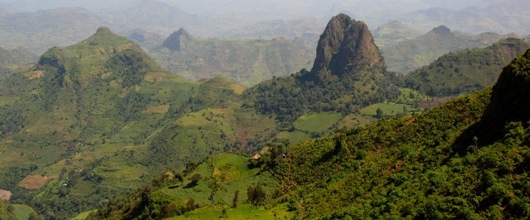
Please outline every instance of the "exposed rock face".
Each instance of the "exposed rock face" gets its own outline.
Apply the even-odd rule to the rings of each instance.
[[[361,21],[356,21],[344,14],[339,14],[330,20],[324,32],[320,37],[317,48],[317,55],[315,59],[314,65],[311,71],[306,77],[311,80],[324,81],[339,78],[345,75],[352,74],[357,70],[368,67],[379,68],[385,68],[385,62],[377,46],[375,45],[373,37],[365,23]]]
[[[169,49],[173,51],[179,51],[184,50],[189,43],[193,40],[193,38],[184,28],[180,28],[179,30],[171,34],[164,42],[162,46]]]

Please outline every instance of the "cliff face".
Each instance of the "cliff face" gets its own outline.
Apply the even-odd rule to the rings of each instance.
[[[322,81],[339,78],[349,74],[354,74],[355,70],[363,69],[367,67],[380,68],[385,68],[385,62],[377,46],[375,45],[373,37],[365,23],[361,21],[356,21],[344,14],[339,14],[331,19],[320,38],[317,48],[317,55],[315,59],[314,65],[307,77],[313,80],[317,80]]]

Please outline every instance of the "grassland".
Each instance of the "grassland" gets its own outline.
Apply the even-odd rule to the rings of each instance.
[[[246,189],[251,185],[258,182],[263,183],[268,194],[272,194],[272,189],[276,186],[272,185],[266,185],[274,182],[268,174],[258,175],[260,168],[248,168],[249,157],[240,155],[223,153],[216,155],[199,165],[188,177],[199,174],[202,178],[195,187],[189,187],[191,180],[185,180],[182,184],[170,185],[161,189],[156,195],[166,198],[168,196],[174,201],[186,201],[191,198],[203,206],[207,206],[215,204],[229,207],[233,199],[235,192],[239,190],[240,201],[243,202],[247,200]]]
[[[395,116],[399,114],[411,114],[418,113],[424,111],[420,108],[419,108],[409,105],[396,103],[394,102],[386,102],[382,103],[377,103],[366,107],[361,109],[361,114],[374,117],[377,116],[377,109],[383,110],[382,111],[383,115],[391,116]]]
[[[328,130],[339,121],[342,117],[341,113],[325,112],[323,113],[312,113],[303,115],[297,119],[294,123],[294,127],[298,130],[306,132],[322,132]]]
[[[17,220],[25,220],[29,219],[30,215],[30,214],[35,212],[32,208],[26,205],[17,204],[13,204],[14,209],[14,213]]]

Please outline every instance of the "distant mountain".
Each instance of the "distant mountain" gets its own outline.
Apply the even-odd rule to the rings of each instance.
[[[163,42],[162,47],[166,48],[172,51],[181,52],[179,51],[185,50],[188,44],[192,43],[193,39],[193,38],[184,28],[180,28],[179,30],[173,33]]]
[[[134,41],[139,44],[148,51],[160,46],[164,40],[164,38],[160,35],[156,33],[150,32],[140,29],[133,29],[126,34],[128,38]]]
[[[172,72],[185,77],[189,79],[196,80],[204,78],[209,78],[219,75],[224,76],[248,86],[254,85],[262,81],[270,79],[275,76],[286,76],[298,70],[309,66],[313,57],[311,49],[307,41],[302,39],[290,40],[284,39],[260,40],[238,40],[210,39],[196,38],[189,34],[186,30],[181,28],[180,30],[175,32],[168,37],[159,48],[154,49],[150,53],[160,64]]]
[[[485,88],[493,85],[497,79],[503,67],[508,64],[510,61],[530,48],[530,43],[521,39],[511,38],[507,38],[485,48],[468,49],[444,55],[431,64],[411,73],[406,76],[406,86],[415,89],[431,96],[451,96],[460,94],[464,92],[471,92]]]
[[[433,8],[425,9],[403,15],[397,18],[407,24],[412,25],[420,29],[425,29],[431,26],[442,24],[461,30],[464,30],[469,33],[491,32],[510,33],[508,32],[525,33],[530,33],[530,27],[527,22],[530,18],[527,12],[530,8],[530,3],[525,0],[504,0],[495,2],[483,8],[476,7],[467,8],[457,11],[444,8]]]
[[[418,31],[413,29],[397,20],[392,20],[383,24],[374,30],[373,33],[376,43],[379,47],[384,48],[388,46],[392,46],[407,40],[412,40],[422,35]]]
[[[486,33],[470,36],[457,31],[452,31],[447,27],[442,25],[434,28],[425,34],[413,39],[400,42],[394,45],[388,45],[381,49],[383,52],[388,65],[388,70],[405,74],[430,63],[439,57],[449,52],[468,48],[483,47],[490,45],[504,37],[499,34],[491,33]]]
[[[22,47],[28,48],[32,53],[42,53],[48,48],[54,46],[65,46],[79,41],[89,36],[95,30],[104,23],[99,17],[84,9],[78,8],[60,8],[34,12],[23,12],[5,15],[0,21],[0,39],[2,39],[0,45],[7,48]]]
[[[282,38],[292,39],[298,37],[307,37],[314,40],[316,42],[324,24],[319,19],[309,17],[303,18],[291,20],[276,20],[264,21],[253,24],[247,26],[229,30],[218,35],[228,38],[236,38],[240,39],[251,38],[263,39]]]

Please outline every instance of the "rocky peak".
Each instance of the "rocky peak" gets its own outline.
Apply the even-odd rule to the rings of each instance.
[[[179,51],[184,50],[189,43],[193,40],[193,38],[184,28],[180,28],[179,30],[174,32],[163,42],[162,46],[171,50],[175,51]]]
[[[307,79],[320,81],[325,80],[331,80],[342,77],[346,75],[353,74],[358,70],[368,67],[379,68],[385,68],[384,60],[377,46],[375,45],[373,37],[365,23],[361,21],[356,21],[344,14],[339,14],[331,19],[320,38],[317,47],[317,53],[313,67],[310,73],[306,74]]]

